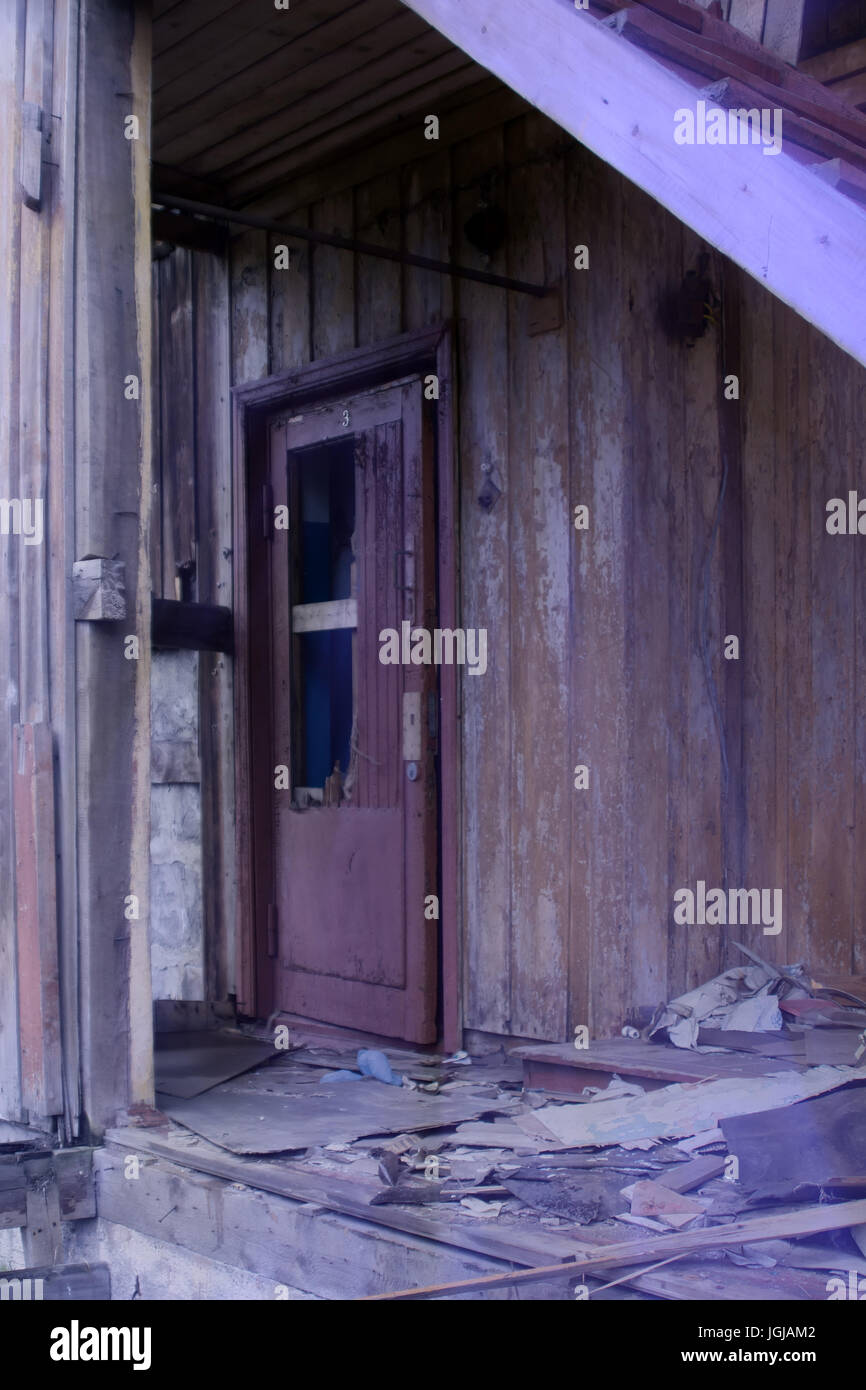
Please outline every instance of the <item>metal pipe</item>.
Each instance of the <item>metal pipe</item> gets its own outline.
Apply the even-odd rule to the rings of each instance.
[[[152,195],[152,205],[171,208],[228,223],[251,227],[298,239],[412,266],[542,298],[551,293],[550,288],[438,260],[302,227],[278,223],[264,217],[155,191]]]

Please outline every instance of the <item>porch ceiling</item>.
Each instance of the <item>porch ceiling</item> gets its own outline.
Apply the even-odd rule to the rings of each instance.
[[[272,0],[155,0],[153,30],[153,155],[156,185],[167,191],[215,193],[232,206],[243,207],[298,174],[335,155],[345,155],[405,129],[407,121],[458,106],[501,85],[457,47],[398,0],[291,0],[290,11],[276,9]]]

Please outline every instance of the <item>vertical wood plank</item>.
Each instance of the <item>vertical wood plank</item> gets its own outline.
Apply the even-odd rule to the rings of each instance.
[[[50,245],[49,188],[43,174],[42,211],[35,211],[22,204],[21,211],[19,330],[20,334],[19,475],[18,496],[45,510],[48,479],[48,334],[50,283]],[[19,682],[20,717],[38,722],[49,718],[48,635],[48,515],[43,516],[46,532],[40,545],[17,541],[21,617],[27,628],[20,643]],[[51,107],[51,63],[52,7],[43,0],[28,0],[22,98],[47,113]]]
[[[20,4],[0,8],[0,124],[4,133],[0,146],[0,494],[7,498],[18,497],[19,379],[19,258],[21,207],[18,183],[18,157],[20,138],[19,76],[23,62],[24,6]],[[17,720],[17,701],[14,697],[5,707],[0,724],[0,978],[0,1060],[0,1104],[4,1118],[23,1120],[18,1037],[14,1023],[18,1014],[15,897],[15,857],[12,808],[13,776],[12,724]],[[13,693],[18,687],[18,537],[0,535],[0,669],[4,688]]]
[[[451,156],[446,151],[408,167],[404,174],[404,241],[408,251],[446,261],[450,258],[452,198],[451,193]],[[453,288],[449,277],[407,266],[404,272],[403,328],[407,331],[449,319],[452,310]]]
[[[575,202],[568,228],[568,247],[586,243],[590,250],[590,270],[569,269],[573,369],[576,375],[572,420],[575,437],[570,504],[589,507],[589,530],[569,532],[574,558],[574,631],[572,765],[586,764],[591,771],[588,791],[574,790],[571,974],[576,994],[571,1025],[588,1024],[594,1036],[604,1036],[620,1019],[625,988],[621,963],[628,922],[626,790],[628,783],[628,693],[625,678],[627,655],[627,545],[631,500],[627,482],[629,457],[626,431],[628,391],[619,327],[624,299],[623,225],[628,189],[623,180],[581,148],[572,155],[576,176]]]
[[[54,777],[51,731],[47,724],[16,724],[14,731],[14,793],[16,890],[18,933],[19,1035],[21,1041],[22,1102],[34,1116],[50,1116],[62,1111],[58,953],[57,938]]]
[[[667,939],[659,924],[671,921],[672,893],[668,880],[669,848],[661,828],[669,829],[668,801],[681,793],[669,785],[669,741],[685,736],[685,728],[672,726],[668,705],[670,664],[684,667],[683,632],[672,634],[669,602],[675,569],[671,562],[669,500],[674,483],[670,472],[683,453],[677,405],[682,347],[671,343],[660,326],[659,297],[682,277],[679,228],[659,206],[635,189],[629,189],[622,244],[625,270],[618,310],[630,327],[624,336],[628,390],[630,525],[625,543],[627,556],[627,680],[630,700],[628,786],[624,789],[628,826],[626,859],[621,869],[628,879],[630,929],[622,944],[620,1018],[610,1017],[610,1027],[622,1026],[630,1007],[651,1008],[664,997],[667,981]],[[645,275],[643,249],[648,243],[658,248],[653,277]],[[604,992],[611,1005],[619,990],[617,981],[604,979]]]
[[[856,461],[862,448],[862,431],[851,429],[844,405],[845,362],[841,354],[813,329],[801,325],[808,386],[799,393],[808,402],[809,414],[798,452],[812,475],[806,497],[811,515],[811,610],[812,624],[811,717],[813,729],[812,791],[808,856],[808,936],[803,940],[795,917],[777,943],[786,940],[796,959],[808,958],[816,970],[841,975],[850,968],[852,925],[862,923],[860,904],[851,899],[855,813],[854,766],[857,716],[855,666],[856,553],[863,541],[860,536],[831,536],[826,530],[826,502],[829,496],[845,497],[858,482]],[[799,646],[800,614],[794,613],[794,638]],[[799,750],[791,750],[798,763]]]
[[[351,252],[325,246],[315,246],[312,250],[312,358],[326,358],[351,349],[356,345],[355,318],[355,258]],[[313,227],[318,230],[347,237],[354,236],[353,195],[349,192],[326,197],[314,206],[311,213]]]
[[[204,253],[194,257],[194,291],[197,475],[198,601],[232,608],[232,486],[230,424],[230,364],[228,270],[226,262]],[[233,662],[221,653],[202,653],[199,663],[202,837],[206,998],[222,1000],[235,991],[235,935],[237,866],[235,861],[234,728]]]
[[[744,670],[744,710],[745,827],[744,886],[781,887],[786,914],[790,911],[783,868],[788,796],[777,795],[777,759],[784,754],[785,707],[782,687],[776,677],[777,630],[785,619],[776,602],[777,568],[783,564],[774,447],[774,405],[773,300],[768,293],[742,277],[740,405],[744,416],[744,647],[741,654]]]
[[[511,1028],[522,1037],[560,1038],[567,1022],[562,982],[567,973],[570,796],[574,794],[567,705],[571,547],[568,470],[567,362],[564,330],[529,335],[530,302],[526,296],[509,296],[509,471],[511,491],[511,700],[517,716],[511,726],[512,755]],[[560,131],[544,118],[531,114],[507,128],[509,252],[509,275],[555,285],[565,274],[564,181]]]
[[[509,1030],[511,900],[510,877],[511,809],[510,579],[509,516],[512,483],[508,472],[508,381],[507,302],[504,295],[466,281],[454,282],[459,358],[459,430],[462,584],[460,625],[488,630],[488,668],[484,677],[460,679],[464,759],[462,795],[464,834],[464,1025],[470,1028],[502,1033]],[[478,206],[482,182],[492,183],[503,197],[505,157],[501,130],[473,137],[453,150],[454,228],[461,228]],[[493,469],[503,494],[488,512],[477,500],[487,474],[485,468]],[[487,261],[455,231],[455,255],[469,265],[482,267]],[[503,249],[494,258],[489,268],[504,275],[506,260]]]
[[[270,339],[270,370],[275,373],[303,365],[310,360],[310,321],[312,249],[308,242],[287,243],[276,234],[269,238],[270,275],[269,331]],[[277,270],[275,266],[275,249],[277,245],[289,245],[290,269]],[[305,208],[293,215],[292,221],[302,226],[309,226],[309,210]]]
[[[781,716],[778,727],[776,797],[786,812],[776,850],[776,870],[773,886],[782,886],[786,925],[781,938],[765,938],[769,960],[797,959],[796,951],[808,941],[813,903],[810,882],[811,838],[814,792],[814,741],[816,732],[813,683],[813,643],[814,639],[812,558],[815,521],[813,512],[811,450],[808,445],[809,411],[809,374],[808,341],[802,322],[774,300],[774,446],[777,518],[776,661],[775,671]]]
[[[356,273],[357,346],[361,346],[390,338],[400,333],[402,314],[402,267],[397,263],[358,255]],[[359,240],[386,247],[399,248],[402,226],[399,173],[395,172],[381,176],[359,186],[355,191],[355,234]]]
[[[160,429],[162,530],[162,594],[171,599],[183,597],[179,588],[181,568],[196,563],[196,497],[195,377],[192,266],[193,252],[177,247],[161,264],[160,364],[161,368],[160,390],[161,394]]]
[[[49,663],[51,690],[51,723],[56,752],[58,894],[63,1086],[63,1136],[70,1143],[77,1137],[79,1128],[81,1072],[79,1036],[79,938],[77,914],[76,811],[75,627],[67,578],[75,557],[74,456],[74,299],[75,195],[77,109],[78,13],[72,4],[54,7],[51,120],[52,162],[43,169],[51,224],[49,339],[49,436],[52,441],[53,462],[48,473],[48,513],[51,518],[49,567]]]
[[[687,853],[688,873],[685,885],[693,890],[699,878],[709,887],[723,887],[722,822],[722,765],[719,733],[713,711],[713,699],[717,700],[725,737],[722,640],[724,632],[721,602],[722,547],[720,539],[725,522],[724,507],[719,515],[719,529],[712,544],[722,477],[718,430],[719,391],[716,334],[712,329],[690,347],[682,346],[685,412],[685,443],[690,464],[686,509],[690,583],[688,661],[682,677],[688,686],[689,712],[688,735],[688,804]],[[687,988],[720,973],[724,954],[724,935],[719,926],[696,924],[678,929],[685,934]],[[685,227],[683,231],[683,273],[697,270],[706,245]],[[709,678],[701,652],[704,640],[706,644]]]
[[[151,494],[152,518],[150,545],[150,565],[154,597],[173,598],[173,591],[166,593],[163,587],[163,552],[162,529],[163,514],[161,420],[161,405],[163,374],[160,350],[162,338],[162,292],[164,259],[153,262],[151,275],[153,324],[151,369],[154,386],[151,414],[153,437],[153,474]]]
[[[269,312],[268,297],[269,267],[267,259],[269,247],[267,233],[250,229],[232,240],[230,246],[232,323],[232,384],[240,384],[260,379],[269,374]]]

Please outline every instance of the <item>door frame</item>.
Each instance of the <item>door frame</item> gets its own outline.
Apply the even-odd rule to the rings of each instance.
[[[266,449],[266,421],[273,411],[295,408],[346,393],[356,393],[409,375],[434,373],[438,378],[436,460],[438,624],[451,629],[458,623],[458,529],[454,387],[454,334],[450,322],[417,331],[233,388],[233,527],[234,681],[237,905],[236,928],[236,985],[238,1010],[261,1018],[275,1009],[274,978],[261,970],[258,962],[267,957],[264,920],[265,889],[274,879],[272,815],[262,792],[266,779],[252,777],[256,746],[263,757],[270,741],[270,729],[251,722],[254,667],[266,681],[270,672],[261,668],[269,653],[255,649],[255,598],[250,562],[250,539],[257,521],[256,500]],[[451,1051],[462,1044],[460,885],[460,747],[458,735],[458,667],[444,664],[440,669],[439,809],[440,919],[442,962],[442,1043]]]

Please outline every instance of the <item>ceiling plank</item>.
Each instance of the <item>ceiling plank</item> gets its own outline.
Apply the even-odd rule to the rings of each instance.
[[[522,98],[491,77],[440,104],[440,114],[449,117],[441,123],[439,142],[418,141],[417,131],[404,128],[385,133],[375,141],[366,140],[341,152],[338,158],[329,162],[315,161],[310,165],[296,170],[274,190],[248,203],[247,208],[264,216],[284,218],[328,195],[346,190],[378,175],[431,159],[472,136],[499,127],[530,109]]]
[[[798,65],[800,71],[804,72],[822,82],[830,82],[866,68],[866,39],[861,39],[804,61]]]
[[[300,159],[306,165],[341,154],[349,143],[357,146],[375,135],[384,138],[393,129],[427,111],[450,94],[461,90],[471,83],[478,70],[471,62],[444,77],[412,88],[403,100],[384,108],[377,104],[362,114],[362,101],[350,103],[342,112],[348,119],[316,140],[311,141],[252,168],[245,168],[235,179],[225,178],[230,200],[246,200],[271,188],[287,178]],[[423,145],[420,121],[415,139],[416,145]]]
[[[184,105],[219,82],[227,81],[253,63],[266,56],[281,44],[298,42],[300,35],[333,18],[338,0],[295,0],[291,11],[276,10],[271,0],[241,0],[238,4],[162,54],[154,69],[154,108],[162,112]]]
[[[179,3],[171,3],[159,13],[159,0],[154,4],[153,36],[153,53],[156,57],[231,9],[237,7],[238,0],[183,0]]]
[[[356,71],[342,83],[323,88],[306,102],[252,128],[238,139],[226,142],[189,165],[204,174],[217,173],[228,181],[247,172],[253,173],[258,166],[304,145],[371,112],[379,112],[379,125],[387,124],[389,104],[408,96],[417,110],[416,93],[459,69],[467,73],[465,85],[472,79],[467,74],[479,72],[462,52],[436,36],[435,45],[440,51],[407,71],[399,55],[387,55],[387,60]]]
[[[412,54],[431,58],[451,45],[408,10],[380,31],[385,40],[371,58],[371,37],[367,31],[358,36],[349,34],[346,42],[339,26],[324,25],[315,37],[324,36],[321,48],[308,62],[298,45],[282,56],[283,67],[292,60],[293,69],[281,71],[273,82],[265,81],[264,70],[273,63],[260,64],[247,76],[221,87],[221,114],[193,116],[191,110],[180,113],[184,123],[180,136],[166,142],[161,127],[155,127],[156,141],[163,157],[170,163],[182,163],[227,144],[226,152],[213,161],[213,167],[231,164],[248,152],[262,147],[277,134],[292,129],[292,113],[297,113],[294,124],[303,122],[305,103],[311,99],[319,108],[314,114],[338,104],[342,95],[339,84],[346,79],[363,82],[367,74],[370,87],[375,86],[377,72],[414,65]],[[260,77],[245,99],[237,94],[251,82],[257,71]]]
[[[391,26],[395,19],[394,0],[369,0],[363,4],[356,4],[351,10],[333,14],[328,20],[312,28],[299,29],[290,41],[277,45],[259,61],[234,76],[228,89],[225,82],[216,80],[195,98],[184,97],[170,110],[169,99],[156,97],[154,103],[154,138],[160,146],[170,150],[169,158],[172,163],[186,158],[187,151],[177,152],[170,146],[177,140],[183,142],[195,137],[198,126],[231,118],[239,105],[251,99],[259,100],[264,91],[280,82],[289,83],[294,75],[321,57],[363,36],[371,36],[375,30]],[[396,17],[405,15],[413,19],[420,33],[426,28],[418,18],[400,7]],[[155,81],[159,81],[159,64],[155,63]],[[247,120],[242,112],[241,123]]]

